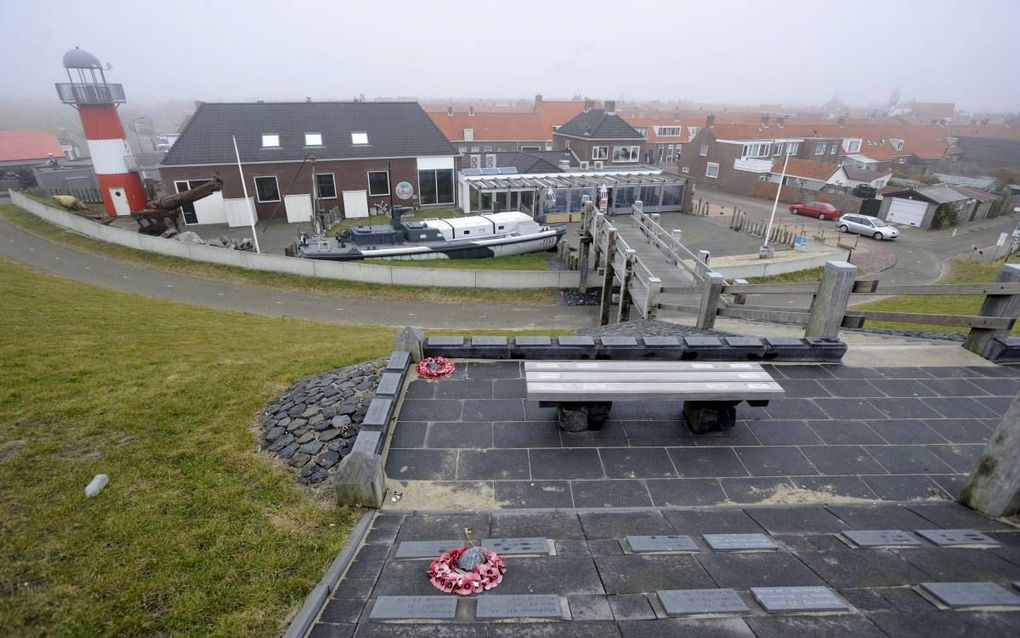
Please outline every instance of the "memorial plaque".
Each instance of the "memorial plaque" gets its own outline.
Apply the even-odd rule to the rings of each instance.
[[[599,338],[603,346],[620,347],[632,347],[638,345],[635,337],[631,336],[604,336]]]
[[[441,554],[452,549],[459,548],[464,546],[464,540],[440,540],[436,541],[409,541],[401,542],[398,548],[395,558],[401,559],[437,558]]]
[[[563,336],[557,337],[557,343],[562,346],[595,346],[594,337],[584,335],[586,336]]]
[[[370,403],[367,412],[362,423],[362,427],[368,429],[382,429],[387,425],[388,419],[392,409],[393,399],[376,397]]]
[[[471,339],[471,346],[504,346],[508,345],[508,337],[504,336],[473,336]]]
[[[427,342],[428,346],[464,346],[464,336],[429,336]]]
[[[918,534],[935,544],[941,546],[981,545],[998,546],[999,544],[996,540],[984,534],[972,529],[939,529],[937,530],[916,530]]]
[[[641,338],[645,345],[651,347],[679,347],[681,344],[678,338],[674,336],[646,336]]]
[[[689,535],[654,535],[652,536],[626,536],[626,540],[632,551],[636,553],[657,552],[685,552],[698,551],[697,546]]]
[[[546,555],[550,554],[550,544],[547,538],[541,538],[533,537],[531,538],[507,538],[487,539],[482,541],[481,545],[485,548],[490,549],[501,555]]]
[[[922,546],[921,541],[907,532],[900,530],[855,530],[853,531],[844,531],[843,535],[857,546],[862,548],[883,547],[901,547]]]
[[[391,371],[402,371],[407,368],[410,362],[410,353],[403,350],[397,350],[392,353],[386,365],[386,370]]]
[[[711,336],[684,336],[684,343],[689,347],[719,347],[723,345],[719,338]]]
[[[690,590],[659,590],[657,594],[667,614],[671,616],[676,616],[700,614],[741,613],[750,611],[737,592],[731,589],[692,589]]]
[[[763,550],[778,550],[779,546],[771,537],[762,533],[747,533],[745,534],[704,534],[703,537],[710,548],[716,551],[740,551]]]
[[[802,612],[843,611],[849,609],[848,604],[829,588],[821,586],[801,586],[799,587],[752,587],[751,592],[762,607],[769,612]]]
[[[481,620],[508,618],[542,618],[563,619],[563,613],[559,597],[551,594],[532,594],[530,595],[484,595],[477,598],[476,619]]]
[[[939,601],[951,608],[1003,606],[1020,607],[1020,597],[994,582],[930,582],[921,583],[920,587]]]
[[[522,346],[526,347],[531,346],[551,346],[552,344],[551,337],[547,336],[518,336],[514,338],[514,344],[517,346]]]
[[[389,620],[451,620],[455,618],[456,612],[457,598],[450,596],[381,596],[376,599],[369,617],[372,621]]]

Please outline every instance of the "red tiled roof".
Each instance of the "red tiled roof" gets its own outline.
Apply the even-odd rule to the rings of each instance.
[[[704,124],[704,118],[680,120],[670,116],[641,116],[639,117],[625,117],[626,121],[634,128],[647,128],[646,140],[651,143],[686,143],[690,141],[690,136],[688,132],[689,127],[701,128]],[[681,131],[679,135],[658,135],[655,127],[680,127]]]
[[[451,116],[444,112],[429,112],[428,115],[449,140],[459,142],[464,140],[464,129],[473,129],[473,141],[518,141],[547,140],[551,139],[551,127],[545,132],[537,113],[491,112],[475,112],[474,116],[463,112],[456,112]]]
[[[839,167],[833,164],[812,160],[806,160],[790,157],[786,170],[786,175],[796,177],[815,180],[826,181],[837,171]],[[778,175],[782,174],[785,158],[781,157],[774,160],[771,172]]]
[[[552,139],[552,132],[555,127],[563,125],[584,110],[584,101],[564,101],[544,100],[537,105],[536,112],[545,135],[542,139]],[[593,102],[593,108],[602,108],[598,102]]]
[[[50,154],[58,158],[63,156],[63,152],[55,135],[46,131],[32,130],[0,130],[0,162],[6,162],[46,160]]]

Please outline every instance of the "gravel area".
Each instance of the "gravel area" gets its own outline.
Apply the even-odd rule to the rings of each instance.
[[[602,336],[674,336],[678,337],[696,335],[732,336],[741,336],[734,333],[715,330],[704,330],[689,326],[678,325],[656,320],[635,320],[622,323],[616,323],[594,328],[579,329],[577,333],[581,335]]]

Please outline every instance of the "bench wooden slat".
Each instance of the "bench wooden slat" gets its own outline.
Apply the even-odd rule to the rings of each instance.
[[[527,381],[527,397],[532,400],[555,402],[579,402],[657,400],[667,399],[717,401],[768,400],[784,395],[784,389],[776,382],[713,382],[709,381],[669,383],[628,383],[624,382],[586,383],[556,383]]]
[[[698,362],[676,361],[525,361],[524,368],[526,373],[534,371],[598,371],[603,372],[626,371],[671,372],[704,371],[746,371],[765,372],[759,363],[747,362]]]
[[[694,382],[700,381],[711,382],[772,381],[772,377],[766,371],[716,370],[701,370],[699,371],[671,371],[667,372],[653,371],[528,371],[526,375],[527,381],[544,382],[638,382],[649,383]]]

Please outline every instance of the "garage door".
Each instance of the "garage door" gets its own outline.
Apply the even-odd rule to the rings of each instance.
[[[355,191],[343,191],[344,218],[363,218],[369,216],[367,196],[367,191],[363,190]]]
[[[294,195],[286,195],[284,198],[284,204],[288,223],[301,223],[311,221],[312,213],[311,194],[296,194]]]
[[[888,210],[887,221],[917,227],[922,225],[924,217],[928,204],[922,201],[917,201],[899,198],[893,198]]]

